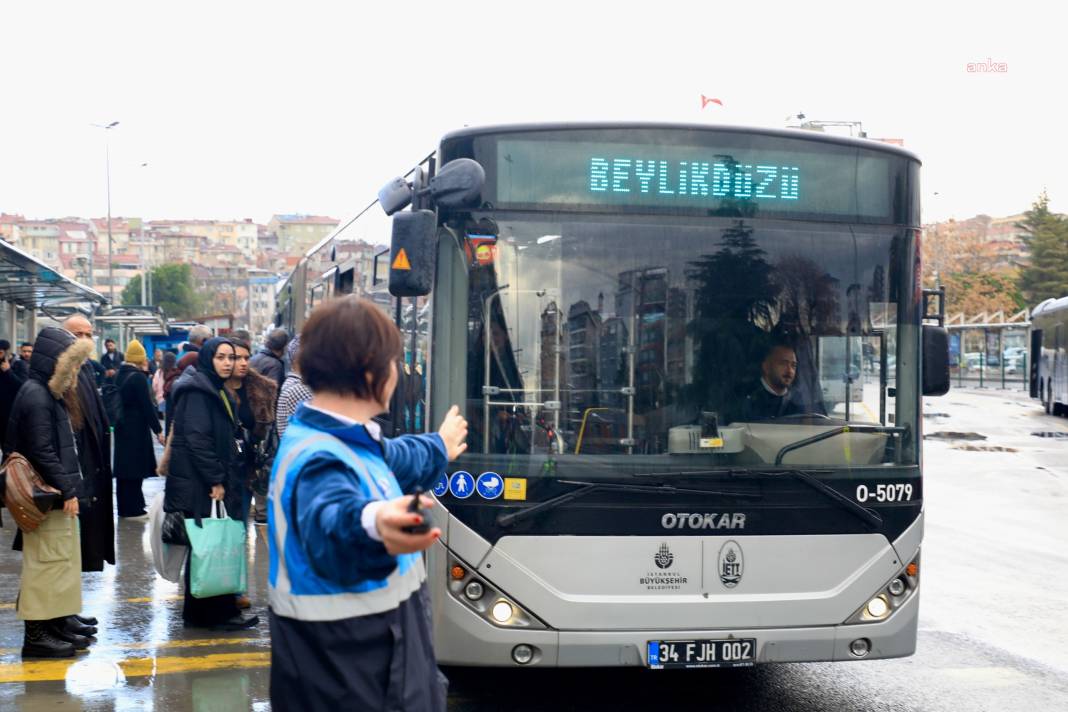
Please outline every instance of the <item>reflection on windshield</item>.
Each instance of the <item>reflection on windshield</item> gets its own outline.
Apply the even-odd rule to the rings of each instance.
[[[734,463],[767,462],[767,453],[826,428],[857,422],[885,424],[912,419],[914,390],[887,367],[915,362],[907,353],[897,354],[900,332],[898,299],[911,294],[908,234],[887,229],[794,224],[780,229],[736,220],[709,221],[709,225],[644,223],[484,221],[468,228],[464,240],[469,273],[467,396],[472,452],[505,455],[709,455]],[[892,457],[887,435],[850,434],[793,454],[786,464],[871,465]]]

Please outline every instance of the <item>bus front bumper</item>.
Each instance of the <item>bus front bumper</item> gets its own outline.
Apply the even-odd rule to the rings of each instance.
[[[885,621],[866,624],[788,628],[601,631],[509,629],[493,626],[450,597],[445,596],[435,604],[435,648],[439,664],[465,666],[565,667],[646,667],[649,641],[753,639],[757,642],[754,663],[848,661],[903,657],[915,653],[919,598],[918,590]],[[535,655],[522,666],[512,658],[517,645],[531,646]],[[851,644],[859,639],[867,639],[871,651],[859,658],[850,651]]]

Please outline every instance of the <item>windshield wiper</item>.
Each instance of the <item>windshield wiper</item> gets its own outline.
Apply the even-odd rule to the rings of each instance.
[[[875,433],[895,435],[900,436],[907,432],[907,428],[890,426],[863,424],[847,424],[800,440],[785,446],[779,450],[774,461],[774,465],[781,465],[784,457],[788,453],[815,443],[835,437],[842,434],[853,433]]]
[[[751,474],[760,476],[773,477],[790,476],[806,484],[825,495],[843,508],[851,512],[874,528],[881,529],[883,524],[883,519],[878,513],[859,504],[816,477],[811,472],[799,469],[783,469],[785,470],[752,471]]]
[[[562,480],[557,480],[562,484],[577,485],[577,489],[533,505],[519,511],[498,516],[496,522],[499,526],[507,527],[552,509],[597,490],[614,491],[626,491],[656,494],[688,494],[715,495],[735,498],[760,499],[764,495],[752,493],[685,488],[680,488],[669,485],[635,485],[615,483]]]

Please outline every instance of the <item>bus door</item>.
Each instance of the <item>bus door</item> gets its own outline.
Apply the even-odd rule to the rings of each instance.
[[[1041,398],[1039,386],[1039,366],[1042,354],[1042,346],[1043,330],[1036,329],[1031,331],[1030,345],[1029,392],[1031,398]]]

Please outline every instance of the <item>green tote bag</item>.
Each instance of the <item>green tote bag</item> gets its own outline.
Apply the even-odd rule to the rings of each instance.
[[[190,544],[190,579],[188,584],[191,595],[197,599],[228,594],[237,594],[245,591],[247,582],[247,563],[245,553],[245,542],[246,534],[244,524],[227,516],[225,506],[220,502],[213,502],[211,517],[198,520],[187,518],[185,524]]]

